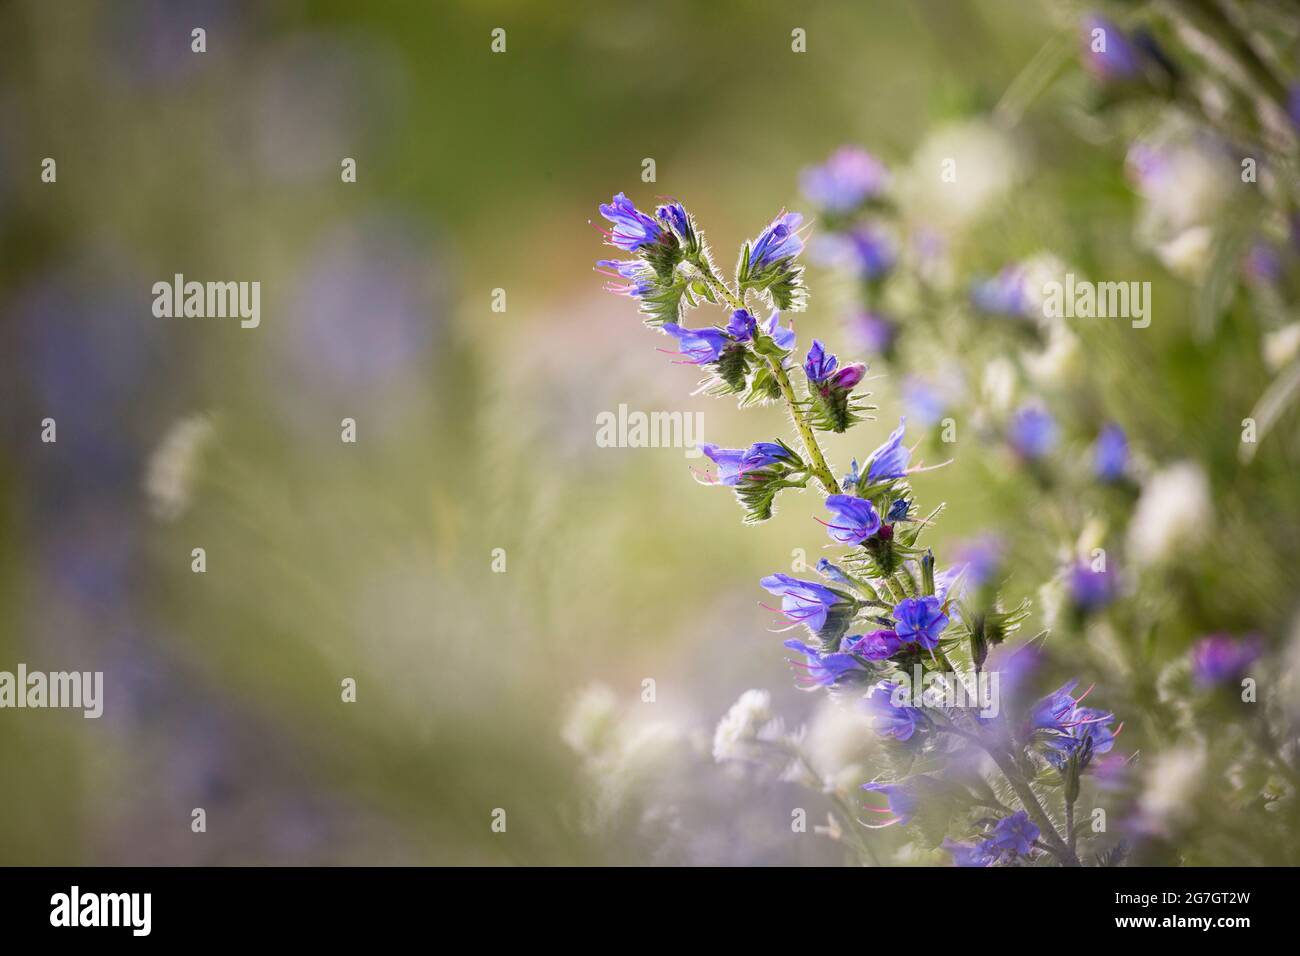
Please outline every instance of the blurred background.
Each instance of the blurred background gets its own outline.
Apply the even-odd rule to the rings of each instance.
[[[706,230],[722,266],[782,208],[805,209],[799,173],[845,143],[862,143],[892,168],[913,209],[946,232],[954,288],[1046,247],[1104,278],[1152,280],[1157,319],[1145,337],[1099,323],[1082,340],[1082,360],[1115,417],[1154,459],[1204,458],[1224,515],[1266,505],[1264,540],[1226,542],[1213,563],[1161,581],[1163,604],[1199,593],[1204,614],[1160,632],[1179,655],[1211,620],[1285,641],[1295,601],[1294,417],[1247,478],[1237,478],[1240,423],[1268,377],[1253,332],[1195,341],[1176,317],[1191,313],[1198,289],[1161,266],[1133,227],[1144,197],[1125,176],[1126,140],[1154,124],[1146,116],[1105,125],[1076,52],[1081,7],[1019,2],[758,2],[381,4],[175,0],[15,2],[0,9],[0,375],[3,385],[0,473],[0,669],[103,670],[106,702],[99,721],[72,711],[0,711],[0,864],[449,864],[840,863],[842,844],[789,828],[793,805],[820,823],[829,805],[796,785],[716,765],[710,753],[715,723],[743,690],[762,686],[830,767],[871,742],[825,702],[795,690],[755,580],[824,545],[811,498],[787,499],[775,521],[748,528],[726,492],[696,486],[683,448],[599,448],[596,416],[619,409],[703,412],[704,439],[732,448],[779,432],[782,415],[695,395],[696,370],[674,365],[628,303],[601,290],[596,204],[623,190],[645,209],[665,194],[684,201]],[[906,375],[948,380],[944,359],[915,351],[906,370],[878,359],[879,341],[855,337],[855,284],[810,258],[811,307],[795,321],[802,349],[814,335],[871,364],[878,419],[827,443],[839,470],[881,442],[904,410]],[[1022,493],[987,476],[1008,470],[996,450],[958,441],[952,467],[916,480],[925,503],[948,502],[936,547],[1024,521]],[[261,281],[261,327],[215,318],[155,318],[152,283],[186,279]],[[1056,540],[1014,544],[1010,596],[1030,596],[1059,570]],[[907,174],[952,154],[976,178],[954,203]],[[1231,563],[1253,547],[1268,557],[1246,570]],[[57,443],[41,443],[43,418],[57,420]],[[356,419],[356,444],[340,441],[342,419]],[[57,182],[41,181],[43,158],[57,160]],[[343,159],[356,159],[356,183],[340,181]],[[807,53],[792,52],[792,29],[806,30]],[[193,28],[206,30],[206,53],[191,52]],[[356,703],[341,701],[343,679],[356,680]],[[496,27],[506,30],[506,53],[491,52]]]

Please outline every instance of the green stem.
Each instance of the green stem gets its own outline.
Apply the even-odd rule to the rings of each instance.
[[[765,359],[785,402],[792,421],[799,434],[810,465],[809,471],[823,486],[828,494],[840,494],[841,490],[823,454],[812,427],[800,410],[795,392],[781,359],[764,355]],[[723,299],[732,310],[745,309],[744,303],[724,282],[715,275],[707,262],[701,261],[692,263],[702,279],[716,295]]]

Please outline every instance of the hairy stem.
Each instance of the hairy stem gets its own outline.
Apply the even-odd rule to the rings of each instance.
[[[770,356],[763,356],[778,386],[792,421],[799,434],[810,465],[809,471],[822,485],[828,494],[839,494],[841,490],[824,456],[811,425],[799,408],[798,400],[788,374],[780,359]],[[700,276],[710,289],[734,310],[744,309],[745,305],[741,299],[724,281],[717,277],[708,263],[702,259],[693,263]]]

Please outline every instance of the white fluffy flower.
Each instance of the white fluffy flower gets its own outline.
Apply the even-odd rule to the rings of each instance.
[[[1136,563],[1143,565],[1158,564],[1175,556],[1179,549],[1197,543],[1209,530],[1214,516],[1208,480],[1202,468],[1194,462],[1179,462],[1165,468],[1150,477],[1145,483],[1128,530],[1128,548]]]
[[[1205,769],[1206,755],[1202,746],[1184,746],[1157,755],[1146,772],[1144,788],[1138,803],[1138,811],[1144,826],[1156,832],[1166,833],[1190,816],[1194,800]]]
[[[911,218],[946,232],[959,229],[975,221],[994,202],[1004,196],[1022,175],[1021,153],[1005,133],[984,120],[968,120],[942,127],[931,133],[915,153],[910,168],[904,176],[899,189]]]
[[[1263,340],[1263,358],[1269,369],[1275,372],[1283,366],[1289,364],[1300,352],[1300,322],[1293,322],[1266,334]]]
[[[198,415],[182,419],[173,424],[149,459],[144,480],[144,488],[151,510],[156,517],[168,521],[175,520],[188,509],[192,498],[194,480],[202,451],[214,433],[214,426],[207,416]]]
[[[617,724],[616,714],[617,700],[613,690],[602,684],[593,684],[583,689],[570,707],[561,731],[562,740],[577,753],[589,756],[601,749],[608,741]]]
[[[770,693],[764,690],[752,689],[744,692],[717,725],[713,741],[713,757],[718,762],[741,759],[746,755],[747,745],[759,739],[770,739],[777,723],[771,710]]]

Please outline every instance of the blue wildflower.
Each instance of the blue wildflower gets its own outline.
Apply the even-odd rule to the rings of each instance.
[[[789,351],[794,348],[796,337],[793,329],[785,329],[780,326],[779,321],[780,312],[774,310],[763,325],[763,331],[773,340],[777,347],[784,351]]]
[[[857,609],[851,598],[844,594],[817,583],[800,580],[779,572],[760,579],[760,585],[772,594],[781,596],[782,604],[779,612],[793,624],[803,624],[815,635],[825,638],[828,634],[838,638],[846,627],[849,617]]]
[[[835,520],[831,523],[819,520],[828,530],[830,537],[841,544],[859,544],[879,532],[882,522],[871,500],[840,494],[829,496],[824,503],[835,516]]]
[[[1085,612],[1093,612],[1099,610],[1108,604],[1115,598],[1117,589],[1115,575],[1107,570],[1095,571],[1087,562],[1078,562],[1069,569],[1067,576],[1068,587],[1072,601],[1076,607]]]
[[[827,212],[842,213],[851,212],[868,200],[880,196],[888,184],[888,171],[882,163],[865,150],[855,146],[846,146],[838,149],[821,165],[807,168],[800,175],[800,186],[805,196],[816,205]]]
[[[954,864],[959,867],[988,867],[998,860],[998,853],[991,841],[987,840],[976,843],[960,843],[946,838],[940,846],[952,855]]]
[[[873,687],[863,699],[862,706],[869,718],[873,729],[882,736],[891,737],[901,742],[910,740],[918,728],[924,725],[926,718],[921,709],[902,704],[895,705],[893,698],[899,687],[898,683],[882,682]]]
[[[891,523],[895,523],[906,520],[910,509],[910,502],[904,498],[898,498],[891,505],[887,515],[887,520]]]
[[[823,654],[809,647],[803,642],[791,639],[784,642],[784,646],[800,653],[806,658],[803,662],[795,661],[791,662],[796,670],[796,682],[801,689],[812,690],[821,687],[832,687],[867,673],[858,659],[846,653]]]
[[[892,243],[886,235],[878,230],[863,226],[853,230],[848,236],[849,247],[857,273],[865,280],[874,281],[884,278],[893,269],[897,259],[897,253]]]
[[[726,329],[727,333],[737,341],[744,342],[750,341],[757,332],[757,321],[751,313],[744,309],[738,309],[733,312]]]
[[[903,643],[894,631],[886,629],[879,629],[868,634],[844,638],[841,644],[841,652],[857,655],[873,661],[885,660],[895,655],[901,648]]]
[[[861,348],[868,352],[887,353],[891,350],[899,330],[897,323],[879,314],[868,311],[862,311],[855,314],[849,322],[851,332]]]
[[[1241,677],[1255,660],[1262,655],[1262,643],[1257,635],[1239,640],[1225,634],[1214,634],[1203,638],[1191,648],[1190,657],[1193,678],[1197,685],[1204,688],[1233,681]]]
[[[622,192],[614,196],[611,204],[601,204],[598,209],[601,215],[613,224],[613,228],[605,232],[609,244],[629,252],[636,251],[642,247],[657,242],[663,234],[663,230],[654,218],[640,211]]]
[[[680,344],[680,353],[689,364],[703,365],[717,362],[722,356],[723,350],[731,343],[731,339],[723,330],[712,327],[700,329],[686,329],[674,323],[664,323],[661,327],[664,332],[677,338]]]
[[[979,310],[990,314],[1021,318],[1028,317],[1032,311],[1032,302],[1028,286],[1026,271],[1022,266],[1013,264],[1005,267],[992,277],[975,281],[972,285],[970,295],[972,303]]]
[[[758,273],[791,260],[803,250],[804,240],[797,230],[803,218],[800,213],[785,213],[779,216],[762,231],[749,250],[748,263],[750,273]]]
[[[867,468],[867,480],[872,483],[904,477],[908,472],[908,466],[910,458],[910,451],[902,445],[905,426],[904,420],[900,418],[900,424],[883,444],[873,451],[868,459]]]
[[[1035,405],[1021,407],[1014,415],[1008,425],[1007,438],[1014,451],[1022,458],[1031,461],[1042,458],[1053,450],[1057,442],[1058,431],[1055,419],[1044,409]]]
[[[1025,857],[1029,856],[1035,841],[1039,838],[1041,830],[1030,820],[1025,810],[1020,810],[998,821],[994,828],[988,843],[999,852],[1004,861],[1018,856]]]
[[[1113,482],[1124,476],[1128,460],[1128,443],[1123,429],[1115,423],[1109,423],[1100,430],[1094,450],[1094,472],[1099,479],[1106,482]]]
[[[945,611],[939,598],[934,596],[923,596],[905,599],[894,607],[895,631],[902,642],[915,642],[927,649],[933,649],[938,643],[943,631],[949,622],[949,618]]]
[[[718,466],[719,472],[717,483],[729,486],[735,486],[746,476],[775,464],[793,460],[789,450],[781,444],[772,442],[758,442],[746,449],[728,449],[709,443],[699,445],[700,450]]]
[[[885,797],[887,806],[881,807],[865,805],[864,809],[873,812],[892,816],[892,817],[877,824],[863,824],[874,829],[894,825],[906,825],[914,816],[920,804],[917,796],[905,787],[893,784],[869,783],[862,785],[862,790],[881,794]]]
[[[1082,700],[1091,692],[1092,687],[1077,697],[1072,695],[1078,681],[1070,681],[1038,702],[1031,712],[1031,728],[1044,732],[1044,742],[1047,748],[1045,756],[1053,766],[1061,767],[1087,743],[1091,744],[1087,758],[1108,752],[1122,727],[1112,730],[1109,725],[1114,719],[1113,714],[1081,705]]]
[[[825,381],[835,370],[838,364],[837,357],[826,352],[821,341],[814,339],[804,364],[804,370],[810,382],[819,383]]]
[[[1084,20],[1082,37],[1085,68],[1097,79],[1106,82],[1116,82],[1140,79],[1143,73],[1140,51],[1129,40],[1121,28],[1104,17],[1093,15]],[[1095,39],[1095,31],[1102,31]]]
[[[622,282],[608,282],[605,287],[607,291],[632,297],[640,297],[653,290],[655,285],[653,270],[640,261],[631,261],[603,259],[596,262],[597,270],[613,279],[622,279]]]

